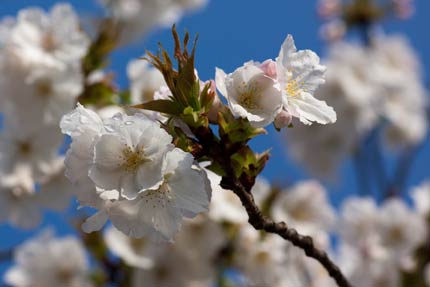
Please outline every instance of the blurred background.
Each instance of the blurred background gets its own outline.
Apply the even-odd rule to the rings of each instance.
[[[277,132],[272,126],[268,127],[269,134],[257,137],[251,144],[258,152],[271,148],[271,157],[262,174],[272,185],[281,189],[290,187],[304,180],[316,179],[324,186],[329,201],[336,212],[340,212],[342,204],[349,198],[357,196],[372,196],[378,204],[391,197],[399,197],[409,206],[413,206],[409,191],[429,179],[430,151],[428,106],[430,82],[430,39],[426,30],[430,24],[430,1],[415,1],[413,11],[406,6],[396,9],[386,8],[384,15],[353,11],[351,7],[339,8],[339,1],[238,1],[216,0],[187,13],[176,22],[179,33],[189,31],[192,36],[198,34],[196,65],[201,80],[214,79],[216,66],[231,72],[248,60],[262,61],[277,57],[281,45],[287,34],[293,34],[298,49],[310,49],[316,52],[328,67],[327,86],[316,93],[338,112],[336,127],[313,126],[308,129],[299,123],[293,123],[294,127]],[[146,50],[155,52],[160,41],[167,50],[172,51],[172,39],[169,25],[158,25],[141,36],[120,46],[111,54],[108,69],[113,72],[114,81],[118,89],[127,89],[130,84],[127,74],[127,63],[144,55]],[[63,215],[50,211],[44,211],[43,221],[35,228],[29,230],[17,228],[4,221],[0,226],[0,250],[8,250],[30,238],[48,226],[54,228],[57,235],[76,233],[70,219],[76,212],[77,203],[73,203]],[[83,27],[94,31],[94,23],[106,13],[97,1],[68,1],[81,17]],[[49,0],[31,1],[0,0],[0,17],[15,16],[22,8],[39,7],[47,11],[58,2]],[[0,275],[11,266],[11,262],[5,261],[0,264]],[[382,7],[389,1],[374,1]],[[391,92],[403,88],[406,92]],[[332,236],[333,242],[337,242],[336,236]],[[409,90],[408,84],[415,86]],[[400,93],[393,97],[390,93]]]

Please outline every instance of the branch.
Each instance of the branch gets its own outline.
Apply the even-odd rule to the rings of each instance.
[[[218,143],[217,139],[210,128],[200,128],[193,131],[203,148],[203,152],[214,161],[218,162],[223,169],[226,175],[222,177],[221,187],[231,190],[240,198],[242,204],[245,208],[249,218],[248,222],[257,230],[263,230],[267,232],[277,234],[294,245],[302,249],[308,257],[313,258],[322,264],[329,274],[336,282],[339,287],[352,287],[343,274],[338,266],[328,257],[327,253],[316,248],[311,237],[300,235],[295,229],[289,228],[285,222],[276,223],[272,220],[264,216],[255,203],[254,198],[250,191],[252,187],[248,182],[243,183],[242,181],[234,176],[234,171],[232,167],[229,151],[224,149],[224,145]]]
[[[351,286],[344,275],[342,273],[339,267],[328,257],[327,253],[316,248],[311,237],[309,236],[304,236],[298,233],[295,229],[289,228],[285,222],[280,222],[276,223],[272,220],[264,216],[255,203],[253,196],[250,192],[248,192],[238,180],[234,180],[230,181],[228,177],[223,177],[223,180],[220,185],[224,188],[232,190],[240,199],[248,214],[249,218],[248,222],[257,230],[263,230],[267,232],[276,234],[289,241],[294,245],[302,249],[308,257],[313,258],[322,264],[329,274],[336,282],[339,287],[349,287]]]

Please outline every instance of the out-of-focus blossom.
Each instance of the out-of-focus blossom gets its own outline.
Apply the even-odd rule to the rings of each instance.
[[[72,193],[73,187],[67,180],[64,175],[63,158],[58,158],[52,165],[50,173],[43,176],[38,183],[40,187],[38,190],[35,189],[33,176],[30,169],[22,167],[17,169],[13,175],[7,175],[0,173],[1,180],[0,183],[0,222],[6,222],[16,227],[27,229],[35,228],[41,221],[43,209],[50,209],[58,211],[64,211],[69,205]]]
[[[79,190],[77,194],[81,204],[92,206],[100,210],[83,224],[84,231],[94,231],[100,229],[109,217],[115,227],[131,237],[141,237],[146,236],[170,240],[179,228],[183,217],[193,217],[198,213],[207,210],[210,199],[210,187],[204,171],[194,164],[192,155],[177,149],[172,149],[170,136],[155,122],[140,114],[130,116],[118,114],[112,118],[102,120],[97,114],[79,105],[74,111],[64,116],[61,125],[62,131],[72,137],[72,143],[66,157],[66,174]]]
[[[425,240],[427,230],[423,218],[417,213],[409,209],[404,202],[399,199],[390,199],[385,201],[379,209],[371,198],[358,199],[353,197],[344,204],[342,210],[342,217],[339,227],[339,232],[341,236],[339,257],[339,264],[354,286],[399,286],[401,271],[411,270],[415,267],[414,252]]]
[[[29,240],[18,247],[14,253],[14,257],[15,265],[8,270],[5,275],[5,282],[16,287],[40,287],[53,286],[76,287],[85,287],[92,286],[88,273],[89,265],[86,258],[85,250],[81,243],[74,237],[55,238],[50,232],[46,231],[36,237]]]
[[[2,53],[6,53],[9,59],[17,60],[23,65],[31,67],[51,67],[64,68],[79,61],[85,54],[89,45],[89,39],[85,33],[80,29],[79,19],[71,6],[67,4],[58,4],[52,8],[49,14],[38,8],[31,8],[20,11],[16,20],[7,19],[1,26],[2,34],[0,38],[0,46],[2,46]]]
[[[282,105],[282,99],[279,84],[273,79],[266,75],[265,71],[252,62],[248,62],[231,73],[227,75],[223,70],[216,68],[216,87],[227,100],[231,111],[236,116],[248,119],[251,124],[256,127],[264,127],[271,123],[280,110]]]
[[[198,9],[202,7],[206,4],[207,0],[121,0],[99,0],[107,9],[109,13],[121,26],[122,33],[121,37],[123,42],[128,42],[138,40],[152,29],[160,27],[168,26],[176,22],[182,17],[184,13]]]
[[[130,82],[131,100],[132,104],[138,104],[148,102],[154,100],[154,95],[161,87],[166,86],[164,78],[160,71],[150,66],[148,62],[144,60],[133,60],[128,64],[127,68],[127,72]]]
[[[0,140],[0,173],[2,173],[2,177],[0,181],[2,185],[12,186],[14,181],[19,180],[28,189],[34,189],[34,184],[48,174],[50,174],[55,167],[54,164],[58,158],[57,149],[63,139],[56,126],[47,126],[28,134],[23,133],[16,129],[9,128],[2,133]],[[22,176],[22,172],[27,173],[29,181],[23,181],[26,177]]]
[[[344,43],[338,43],[332,47],[326,62],[328,69],[325,83],[317,92],[317,96],[333,105],[337,113],[338,121],[334,124],[322,127],[317,126],[309,127],[296,126],[287,131],[289,152],[299,162],[311,170],[315,175],[332,178],[340,162],[353,153],[374,128],[380,128],[383,133],[383,141],[393,148],[401,148],[417,144],[424,138],[428,125],[426,118],[426,110],[428,103],[420,77],[418,62],[413,52],[405,40],[399,37],[385,36],[376,40],[367,48],[352,44]]]
[[[381,238],[381,246],[386,249],[389,257],[401,267],[407,269],[414,264],[407,261],[412,261],[412,254],[419,245],[425,241],[427,232],[426,224],[423,218],[418,214],[408,208],[404,202],[399,199],[390,199],[383,204],[379,212],[380,212],[377,223],[377,230],[378,234]]]
[[[424,217],[430,215],[430,183],[429,181],[425,181],[418,186],[412,189],[411,194],[412,200],[413,198],[414,205],[417,211],[420,215]]]
[[[372,65],[372,79],[379,90],[377,95],[381,104],[381,109],[378,113],[388,121],[387,129],[385,134],[387,142],[394,147],[402,147],[416,144],[422,140],[425,136],[428,125],[426,110],[428,103],[426,92],[421,80],[419,62],[415,53],[407,41],[407,40],[399,36],[383,36],[379,39],[377,39],[371,48],[372,53],[369,59],[369,65]]]
[[[235,264],[236,268],[243,272],[250,286],[278,286],[282,280],[282,271],[284,268],[284,264],[286,257],[286,253],[282,251],[287,243],[279,237],[269,234],[264,238],[260,237],[260,233],[249,225],[244,225],[241,229],[237,240],[238,242]]]
[[[299,118],[301,122],[310,125],[313,121],[321,124],[334,123],[336,120],[336,114],[332,107],[328,106],[325,101],[317,100],[313,95],[319,86],[325,82],[323,77],[326,67],[321,65],[319,57],[313,51],[307,50],[297,51],[292,35],[288,35],[281,47],[278,58],[276,59],[277,69],[277,77],[282,93],[283,108],[287,110],[293,117]]]
[[[331,21],[327,23],[322,26],[321,27],[319,32],[322,38],[325,40],[332,42],[342,39],[346,32],[347,28],[345,24],[342,20],[337,19]]]
[[[376,204],[372,198],[354,198],[354,197],[347,200],[343,204],[338,226],[338,231],[343,241],[350,246],[354,246],[363,257],[374,259],[378,259],[384,255],[384,251],[380,246],[378,232],[376,223],[378,219],[378,210]]]
[[[105,231],[104,235],[104,239],[110,251],[115,255],[121,258],[127,265],[138,268],[143,269],[147,269],[153,267],[153,262],[149,256],[148,243],[146,239],[142,238],[131,238],[127,236],[112,226]]]
[[[152,260],[152,267],[134,271],[133,286],[142,286],[143,283],[152,286],[209,286],[216,280],[216,260],[226,241],[220,225],[212,221],[207,216],[199,216],[192,220],[185,220],[183,230],[176,235],[174,244],[167,243],[157,244],[147,242],[139,247],[140,253],[144,252]]]
[[[209,210],[209,217],[215,221],[220,222],[224,221],[233,223],[238,224],[244,224],[248,221],[248,216],[239,199],[232,191],[223,189],[220,185],[221,177],[216,174],[212,171],[206,170],[211,185],[212,191],[212,197],[211,204]]]
[[[273,206],[273,216],[276,221],[285,221],[290,227],[297,229],[298,233],[314,236],[314,239],[321,244],[325,245],[327,238],[326,232],[330,231],[335,219],[335,213],[328,201],[324,187],[316,181],[311,180],[301,182],[290,188],[280,193]]]
[[[317,11],[319,16],[325,18],[331,18],[338,15],[338,14],[341,10],[341,0],[319,0],[318,7]]]
[[[414,14],[415,10],[414,4],[414,0],[391,0],[393,4],[395,15],[401,19],[407,19],[411,17]]]

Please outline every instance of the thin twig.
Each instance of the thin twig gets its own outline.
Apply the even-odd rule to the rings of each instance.
[[[328,257],[327,253],[316,248],[311,237],[299,234],[295,229],[289,228],[285,222],[275,222],[269,218],[264,216],[255,203],[254,198],[250,190],[253,186],[244,185],[239,179],[235,177],[230,160],[230,155],[227,150],[223,150],[223,145],[218,143],[217,139],[210,128],[199,128],[193,131],[203,148],[203,152],[214,161],[218,162],[225,172],[226,176],[223,176],[221,183],[222,187],[233,191],[240,199],[249,217],[248,222],[257,230],[263,230],[267,232],[276,234],[303,250],[307,256],[313,258],[322,264],[329,274],[336,282],[339,287],[352,287],[342,273],[339,267]]]
[[[246,190],[238,180],[230,181],[230,177],[223,177],[223,181],[221,183],[222,187],[231,190],[239,197],[249,216],[249,222],[256,230],[263,230],[267,232],[276,234],[289,241],[294,245],[302,249],[308,257],[313,258],[322,264],[329,274],[336,282],[338,286],[345,287],[351,286],[344,275],[342,273],[339,267],[328,257],[327,253],[316,248],[311,237],[299,234],[295,229],[289,228],[285,222],[279,222],[277,223],[270,219],[264,216],[255,203],[254,199],[252,194]]]

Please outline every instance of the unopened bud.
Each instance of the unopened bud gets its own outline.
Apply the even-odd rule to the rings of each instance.
[[[224,105],[223,104],[216,91],[216,85],[214,80],[210,80],[209,83],[210,83],[210,87],[208,91],[209,93],[213,93],[214,94],[214,98],[212,104],[212,105],[208,113],[208,118],[211,123],[217,123],[218,121],[218,114],[222,109]],[[208,82],[204,83],[207,84]]]
[[[260,65],[260,67],[268,77],[274,78],[278,77],[277,76],[276,62],[270,59],[269,59],[265,61]]]
[[[292,121],[292,115],[288,112],[284,110],[280,111],[275,118],[274,122],[275,128],[279,130],[290,125]]]
[[[341,20],[334,20],[324,25],[320,28],[320,34],[323,39],[331,42],[336,41],[342,39],[346,32],[346,27],[345,23]]]
[[[410,18],[413,14],[414,13],[414,9],[413,0],[393,0],[394,10],[397,17],[401,19],[406,19]]]
[[[341,4],[339,0],[321,0],[319,4],[318,5],[318,15],[323,18],[330,18],[334,17],[340,12],[341,8]]]

